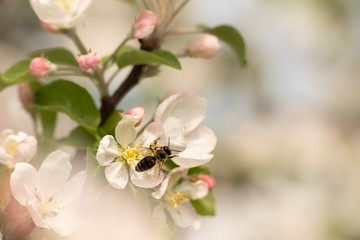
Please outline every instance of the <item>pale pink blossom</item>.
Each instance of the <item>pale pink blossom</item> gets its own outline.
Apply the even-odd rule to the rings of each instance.
[[[188,48],[188,52],[189,56],[197,58],[201,58],[208,59],[215,57],[220,49],[221,49],[221,46],[217,37],[213,35],[208,34],[204,34],[200,36],[195,40],[189,44]]]
[[[42,78],[46,76],[49,72],[54,71],[55,71],[57,67],[49,61],[46,59],[42,57],[37,57],[31,60],[29,67],[30,73],[34,76],[38,78]]]
[[[89,54],[79,56],[78,60],[78,64],[79,64],[81,70],[84,72],[89,71],[87,70],[91,69],[95,70],[99,63],[100,63],[100,59],[98,57],[91,53],[87,53]]]
[[[57,24],[49,23],[47,23],[42,21],[40,22],[42,27],[47,31],[51,33],[56,34],[60,33],[61,26]]]
[[[205,182],[207,186],[210,191],[214,188],[216,183],[215,179],[212,175],[206,174],[200,173],[202,174],[198,174],[194,180],[197,181],[201,181]]]
[[[18,84],[18,92],[19,98],[24,108],[27,109],[31,108],[33,106],[35,99],[34,100],[34,95],[33,93],[30,85],[29,82],[25,82]]]
[[[138,118],[138,120],[135,125],[135,127],[140,125],[145,115],[146,111],[144,108],[140,107],[137,107],[129,109],[126,113],[126,115],[131,115],[137,118]]]
[[[142,10],[144,11],[141,11],[135,22],[134,29],[135,29],[134,36],[136,38],[140,39],[145,38],[151,35],[153,32],[155,28],[157,20],[157,18],[156,14],[151,11],[147,10]]]

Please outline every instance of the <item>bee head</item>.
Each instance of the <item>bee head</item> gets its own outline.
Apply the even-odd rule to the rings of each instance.
[[[167,155],[171,155],[171,151],[168,146],[164,146],[163,149]]]

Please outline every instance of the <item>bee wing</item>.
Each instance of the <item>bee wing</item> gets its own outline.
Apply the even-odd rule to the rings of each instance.
[[[139,147],[136,149],[136,153],[140,154],[144,157],[150,155],[154,155],[153,151],[149,148],[145,147]]]
[[[162,168],[163,162],[158,160],[157,161],[157,162],[153,168],[153,170],[152,174],[154,178],[155,181],[157,182],[161,182],[163,177]]]

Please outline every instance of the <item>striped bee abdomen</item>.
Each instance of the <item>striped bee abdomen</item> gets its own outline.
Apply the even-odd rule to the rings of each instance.
[[[135,170],[138,172],[142,172],[150,169],[155,166],[156,162],[156,158],[153,156],[146,156],[135,166]]]

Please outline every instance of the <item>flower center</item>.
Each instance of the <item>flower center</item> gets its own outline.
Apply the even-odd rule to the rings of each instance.
[[[177,205],[182,205],[184,200],[189,199],[189,195],[185,193],[181,193],[176,191],[172,194],[166,197],[166,200],[174,207],[172,208],[176,208],[179,206]],[[180,214],[179,210],[178,213]]]
[[[39,198],[39,200],[36,204],[36,208],[39,212],[43,218],[45,218],[51,216],[56,216],[58,211],[62,209],[63,208],[63,204],[62,201],[56,200],[53,196],[51,197],[50,198],[48,194],[45,194],[43,198]]]
[[[58,7],[62,8],[67,11],[70,12],[71,12],[72,5],[74,4],[75,0],[57,0],[55,3]]]
[[[126,160],[128,165],[132,165],[133,161],[136,159],[141,159],[142,157],[142,155],[137,152],[137,151],[139,147],[137,144],[135,147],[131,147],[129,146],[124,150],[121,152],[120,156],[124,159]]]
[[[17,148],[18,144],[17,142],[12,142],[14,143],[10,143],[9,146],[9,154],[12,156],[14,156]]]

